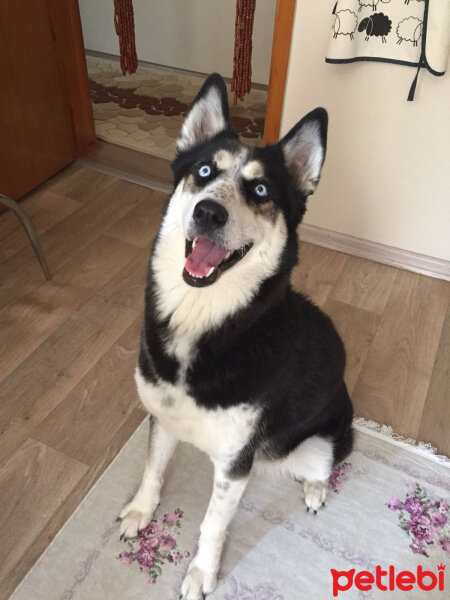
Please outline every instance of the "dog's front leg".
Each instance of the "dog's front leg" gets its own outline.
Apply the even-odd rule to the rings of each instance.
[[[248,475],[237,479],[230,478],[227,474],[228,469],[222,462],[214,462],[214,487],[208,508],[200,529],[200,535],[197,552],[189,567],[187,575],[182,584],[180,597],[184,600],[201,600],[205,594],[211,593],[216,587],[221,554],[228,526],[232,519],[248,481]]]
[[[148,451],[143,477],[140,487],[132,501],[125,506],[120,514],[121,523],[120,534],[126,538],[131,538],[136,536],[140,530],[145,528],[150,522],[154,512],[160,501],[160,491],[163,481],[163,475],[168,462],[177,444],[177,439],[163,427],[159,423],[151,414],[148,421],[150,421]]]

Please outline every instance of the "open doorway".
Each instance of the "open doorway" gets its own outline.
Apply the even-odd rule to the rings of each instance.
[[[122,76],[117,56],[117,38],[114,30],[112,0],[93,3],[81,0],[80,4],[97,135],[103,141],[162,159],[172,160],[175,155],[175,143],[184,115],[207,74],[218,70],[230,82],[233,66],[235,3],[214,0],[180,3],[175,1],[143,3],[138,1],[134,2],[136,35],[140,66],[135,74]],[[274,71],[271,61],[274,24],[290,1],[265,0],[256,6],[253,36],[252,75],[252,88],[243,101],[233,104],[233,94],[230,90],[231,117],[235,128],[248,145],[261,145],[263,141],[269,80]]]

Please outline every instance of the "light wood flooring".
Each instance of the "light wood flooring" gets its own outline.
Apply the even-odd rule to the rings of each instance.
[[[33,219],[54,278],[46,283],[21,227],[11,213],[0,214],[0,532],[0,598],[7,598],[145,416],[136,397],[132,376],[137,354],[145,272],[150,243],[158,227],[163,194],[80,166],[71,166],[24,200],[22,205]],[[449,284],[305,243],[301,244],[301,263],[294,272],[295,286],[309,294],[333,318],[345,342],[348,355],[347,382],[358,415],[393,426],[398,433],[433,443],[441,453],[450,454],[449,367],[450,349]]]

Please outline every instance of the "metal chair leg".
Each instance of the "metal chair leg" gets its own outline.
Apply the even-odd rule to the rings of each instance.
[[[39,240],[34,227],[30,219],[16,201],[0,193],[0,202],[13,211],[19,219],[27,234],[33,248],[40,263],[42,269],[47,280],[51,280],[52,276],[40,245]]]

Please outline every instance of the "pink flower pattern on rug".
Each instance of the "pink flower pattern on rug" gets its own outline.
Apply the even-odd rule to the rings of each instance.
[[[428,551],[436,544],[440,546],[444,551],[450,555],[450,535],[449,518],[450,508],[448,502],[431,497],[416,481],[410,484],[404,502],[395,497],[390,498],[386,504],[391,511],[399,511],[399,525],[412,541],[409,546],[414,553],[429,557]]]
[[[178,507],[175,511],[166,513],[163,517],[158,520],[152,520],[145,530],[140,531],[137,537],[126,542],[131,550],[121,552],[117,557],[123,565],[129,565],[136,561],[141,571],[146,573],[149,576],[147,580],[149,584],[155,584],[158,578],[162,573],[162,568],[165,564],[170,563],[176,565],[181,562],[184,557],[189,557],[190,553],[186,551],[182,553],[177,549],[177,542],[174,536],[180,533],[183,512]]]
[[[346,479],[348,475],[349,471],[353,469],[353,464],[348,462],[344,462],[334,467],[330,476],[329,483],[330,488],[333,492],[338,493],[340,492],[343,486],[343,483]]]

